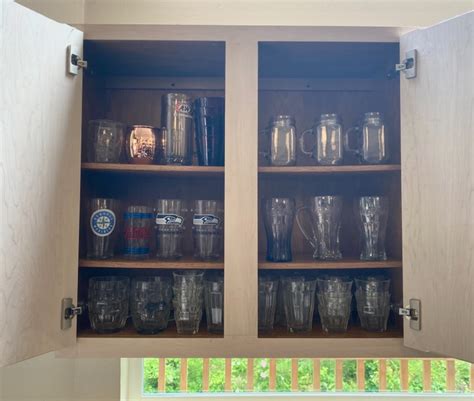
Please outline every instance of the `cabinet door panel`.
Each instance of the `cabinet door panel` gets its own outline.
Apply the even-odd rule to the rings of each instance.
[[[6,2],[0,36],[1,43],[0,66],[1,85],[0,98],[0,192],[1,228],[0,259],[0,365],[10,364],[75,343],[75,326],[65,332],[60,330],[61,302],[62,297],[76,298],[77,280],[80,161],[80,127],[82,84],[81,76],[71,77],[66,72],[66,49],[69,44],[82,48],[82,33],[66,25],[57,23],[12,2]]]
[[[416,79],[401,78],[401,127],[404,296],[406,305],[413,298],[421,300],[421,331],[412,330],[407,323],[404,329],[405,345],[420,350],[429,351],[474,362],[474,155],[473,106],[474,59],[473,38],[474,13],[469,13],[433,27],[412,32],[402,37],[400,50],[402,59],[407,50],[418,49],[418,70]]]

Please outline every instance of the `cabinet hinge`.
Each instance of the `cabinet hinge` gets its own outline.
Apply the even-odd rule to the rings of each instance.
[[[417,53],[416,49],[406,51],[405,55],[405,59],[400,63],[395,65],[395,70],[398,72],[402,71],[407,79],[411,79],[416,77],[417,71]]]
[[[66,330],[72,327],[72,319],[77,316],[83,314],[83,308],[79,306],[77,307],[72,303],[72,298],[63,298],[61,305],[61,329]]]
[[[410,321],[410,328],[414,330],[421,331],[421,301],[417,299],[410,299],[409,305],[403,308],[399,308],[399,315],[403,316]]]
[[[67,48],[67,72],[72,75],[77,75],[79,71],[79,69],[87,69],[88,63],[79,56],[79,50],[76,46],[69,45]]]

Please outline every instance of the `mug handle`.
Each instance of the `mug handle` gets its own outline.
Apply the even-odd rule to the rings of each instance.
[[[344,139],[344,147],[346,151],[358,155],[360,152],[358,148],[351,148],[350,143],[351,132],[358,133],[362,130],[361,129],[360,127],[356,125],[350,128],[345,132]]]
[[[301,220],[300,221],[300,216],[302,216],[302,213],[305,212],[310,216],[310,221],[312,221],[312,217],[310,213],[309,208],[305,206],[301,206],[303,207],[298,208],[296,212],[296,221],[299,228],[305,238],[308,242],[313,248],[315,251],[317,248],[317,237],[313,227],[313,225],[311,225],[311,234],[308,234],[308,232],[304,227]]]
[[[313,129],[309,129],[302,132],[299,138],[299,146],[302,153],[311,157],[314,157],[315,141],[313,141],[313,145],[310,150],[306,150],[305,145],[305,137],[308,133],[314,136],[314,132]]]

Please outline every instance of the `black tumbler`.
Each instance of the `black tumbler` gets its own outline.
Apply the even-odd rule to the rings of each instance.
[[[196,135],[196,145],[199,165],[208,166],[224,166],[224,97],[200,97],[195,100],[194,107],[194,112]]]

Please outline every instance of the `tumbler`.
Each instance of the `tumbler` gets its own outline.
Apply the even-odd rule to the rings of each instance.
[[[342,258],[339,237],[341,223],[343,200],[341,196],[317,196],[310,199],[310,205],[299,208],[296,214],[296,222],[302,233],[305,238],[314,250],[313,259],[330,260],[337,260]],[[305,229],[303,221],[305,221],[302,217],[304,212],[309,213],[309,219],[306,219],[310,225],[310,230]]]
[[[323,330],[327,332],[346,332],[348,324],[351,310],[352,294],[352,281],[344,277],[332,277],[317,278],[317,287],[318,309]]]
[[[277,303],[277,295],[279,282],[278,278],[274,278],[265,276],[260,276],[258,280],[258,330],[264,333],[268,332],[272,332],[275,320],[275,315]]]
[[[212,260],[219,259],[222,255],[222,245],[223,223],[224,216],[223,205],[221,201],[213,200],[196,200],[194,203],[193,228],[192,227],[193,235],[194,257],[200,260]]]
[[[100,119],[98,120],[90,120],[88,126],[87,157],[87,161],[99,163],[119,163],[121,156],[123,147],[125,131],[125,126],[119,122],[108,120]]]
[[[293,222],[295,214],[295,203],[294,199],[286,198],[271,198],[263,200],[262,204],[264,224],[267,238],[267,260],[277,262],[286,262],[292,260],[291,243],[291,239],[293,226]]]
[[[183,200],[177,199],[158,199],[155,204],[156,242],[157,252],[156,256],[161,259],[178,259],[182,257],[183,237],[185,228],[184,223],[185,222],[184,215],[185,209]]]
[[[390,311],[390,280],[384,277],[368,276],[370,277],[358,278],[355,279],[356,286],[355,299],[356,297],[358,315],[360,319],[362,328],[369,331],[381,332],[386,331],[388,319]]]
[[[190,165],[192,162],[193,140],[193,110],[191,97],[185,94],[179,93],[169,93],[162,96],[161,100],[162,104],[161,112],[163,151],[163,163],[171,165]]]
[[[289,277],[282,280],[283,290],[283,297],[286,320],[288,331],[292,333],[299,332],[306,332],[311,331],[313,319],[315,303],[315,298],[316,280],[308,280],[303,277]]]
[[[199,97],[194,102],[194,116],[195,126],[196,146],[199,165],[206,166],[224,166],[224,145],[225,135],[224,112],[225,109],[223,97]]]
[[[362,236],[362,248],[360,256],[360,260],[386,260],[385,242],[388,216],[388,210],[389,202],[387,197],[379,196],[367,196],[356,199],[356,216],[358,217],[359,225]]]
[[[174,316],[178,334],[190,335],[198,333],[202,316],[203,304],[203,291],[204,285],[203,281],[204,273],[199,271],[187,271],[183,272],[173,272],[173,298]]]
[[[224,279],[222,275],[218,275],[216,276],[207,278],[204,283],[204,293],[207,327],[210,333],[223,334],[224,306]]]
[[[159,130],[151,126],[141,125],[133,125],[128,127],[126,138],[126,151],[129,162],[135,164],[151,164],[154,162],[157,151],[157,144],[159,137]]]
[[[167,278],[158,276],[151,276],[149,277],[139,277],[132,279],[131,285],[130,304],[131,314],[134,327],[141,334],[154,334],[167,328],[170,316],[172,293],[171,280]]]
[[[110,333],[117,332],[125,326],[128,315],[129,303],[129,280],[127,277],[107,276],[109,277],[93,277],[89,279],[88,298],[88,306],[89,318],[92,329],[100,333]]]
[[[87,242],[87,258],[96,259],[106,259],[114,256],[114,252],[117,234],[117,220],[119,204],[117,200],[102,198],[94,198],[89,201],[88,209]]]
[[[124,257],[131,259],[143,259],[148,257],[150,252],[151,229],[153,216],[152,209],[146,206],[129,206],[124,214],[124,238],[125,242]]]

